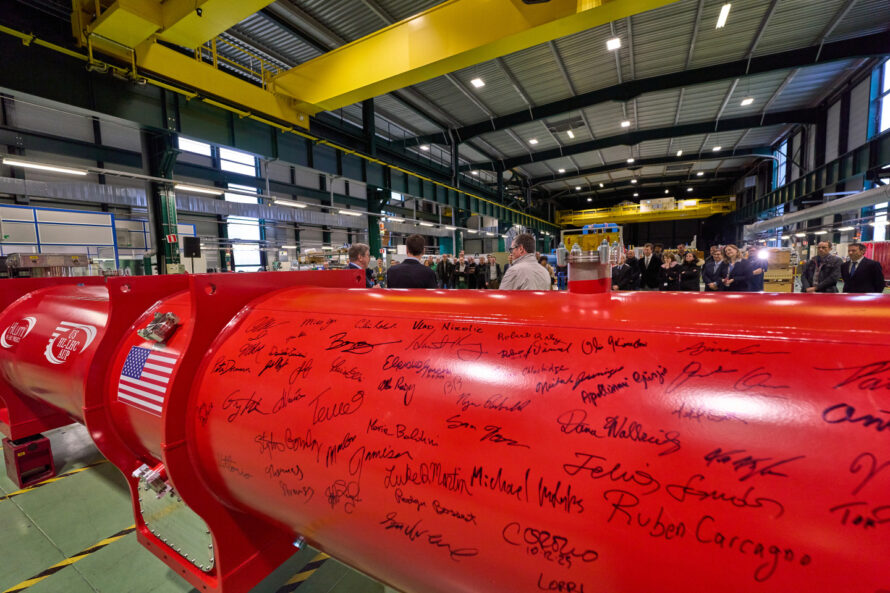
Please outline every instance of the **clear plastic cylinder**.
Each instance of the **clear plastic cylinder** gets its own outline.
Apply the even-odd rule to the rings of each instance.
[[[584,294],[589,294],[611,292],[611,265],[609,255],[603,257],[600,251],[593,251],[581,252],[573,251],[570,255],[568,261],[568,288],[569,292]]]

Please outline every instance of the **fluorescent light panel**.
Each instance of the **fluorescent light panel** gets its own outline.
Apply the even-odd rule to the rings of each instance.
[[[625,128],[630,127],[631,123],[629,120],[623,120],[620,124],[622,128]]]
[[[428,227],[432,227],[436,226],[434,224],[429,222],[422,221],[418,223],[421,226]]]
[[[754,103],[754,98],[752,97],[745,97],[741,102],[741,106],[745,107],[750,105]]]
[[[725,3],[721,8],[721,9],[716,26],[717,30],[723,28],[726,24],[730,11],[731,7],[731,3]]]
[[[568,129],[567,134],[570,139],[574,139],[575,137],[575,135],[573,131]]]
[[[222,189],[218,189],[202,187],[199,187],[181,184],[175,184],[174,189],[186,192],[197,193],[212,195],[222,195],[225,191]]]
[[[621,46],[621,39],[617,37],[607,40],[607,51],[613,51],[619,49]]]
[[[364,213],[346,209],[341,209],[337,212],[342,215],[346,215],[355,217],[359,217],[363,215],[363,214]]]
[[[847,227],[843,227],[836,229],[840,232],[853,231],[855,230],[855,227],[851,226],[845,226]]]
[[[453,231],[457,230],[457,227],[451,226],[445,226],[445,229],[451,231]]]
[[[532,138],[529,140],[529,144],[534,145],[538,144],[538,140],[536,138]]]
[[[683,150],[678,150],[676,154],[677,157],[681,157],[683,153]]]
[[[307,208],[306,204],[299,203],[294,201],[284,200],[275,199],[273,203],[278,205],[295,208]]]
[[[558,173],[562,174],[565,173],[566,170],[564,168],[560,168],[559,170],[558,168]]]
[[[3,158],[2,163],[5,165],[25,168],[59,173],[80,176],[84,176],[88,173],[86,170],[63,167],[26,161],[22,161],[17,159]]]
[[[472,85],[476,88],[481,88],[485,86],[485,82],[480,78],[476,77],[478,78],[475,78],[470,81]]]

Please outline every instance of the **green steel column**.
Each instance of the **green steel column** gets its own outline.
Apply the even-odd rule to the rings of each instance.
[[[178,236],[177,216],[175,194],[171,184],[150,182],[150,210],[155,232],[159,274],[169,273],[168,266],[180,264],[180,257],[178,241],[168,242],[167,237]],[[164,132],[146,131],[149,174],[154,177],[172,179],[175,162],[178,151],[174,146],[174,137],[172,133]]]
[[[368,236],[368,244],[370,249],[370,253],[375,257],[379,256],[382,243],[379,225],[380,217],[367,216]],[[369,213],[378,213],[382,212],[383,206],[386,202],[384,197],[387,193],[374,186],[366,185],[366,192],[367,205]]]

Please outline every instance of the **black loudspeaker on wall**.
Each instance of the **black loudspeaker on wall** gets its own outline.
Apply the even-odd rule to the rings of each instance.
[[[183,236],[184,257],[193,258],[201,257],[200,237]]]

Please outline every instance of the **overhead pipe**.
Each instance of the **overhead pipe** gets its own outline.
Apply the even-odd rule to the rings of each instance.
[[[753,238],[757,234],[793,224],[844,212],[855,210],[881,203],[890,201],[890,186],[880,186],[856,194],[778,217],[744,226],[743,235],[745,239]]]

